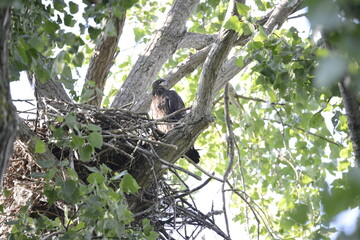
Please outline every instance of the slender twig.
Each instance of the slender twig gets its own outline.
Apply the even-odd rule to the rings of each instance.
[[[212,179],[213,178],[208,178],[208,179],[204,181],[205,182],[200,185],[196,187],[181,194],[173,196],[175,197],[173,198],[180,198],[185,196],[188,195],[192,194],[192,193],[197,191],[201,189],[207,185]]]
[[[229,109],[229,84],[228,82],[225,86],[224,97],[224,101],[225,121],[227,129],[227,151],[229,159],[229,163],[223,177],[222,190],[223,208],[225,223],[227,231],[228,236],[230,236],[230,230],[228,216],[226,208],[226,206],[225,185],[231,170],[232,170],[234,163],[234,150],[235,138],[234,134],[232,130],[232,126]]]
[[[190,158],[185,155],[183,157],[188,161],[191,163],[198,169],[203,173],[209,177],[220,182],[224,182],[222,181],[224,180],[218,177],[214,176],[214,172],[213,174],[208,173],[207,171],[197,164],[194,163]]]
[[[160,145],[166,147],[172,148],[176,150],[179,148],[175,145],[165,143],[149,139],[145,138],[139,137],[130,133],[122,134],[114,134],[108,131],[105,131],[103,132],[109,135],[103,135],[104,138],[131,138],[133,139],[142,141],[154,144]]]
[[[240,98],[247,100],[249,100],[261,102],[268,103],[269,101],[263,99],[251,97],[244,96],[242,95],[236,94],[235,97]],[[269,103],[272,105],[286,105],[285,103],[271,102]]]

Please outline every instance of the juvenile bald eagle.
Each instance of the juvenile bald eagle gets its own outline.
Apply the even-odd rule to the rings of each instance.
[[[150,110],[151,108],[152,117],[155,119],[159,119],[164,117],[180,109],[185,108],[184,102],[181,98],[176,92],[172,90],[168,90],[168,82],[163,79],[157,79],[152,85],[152,100]],[[196,163],[199,163],[200,156],[197,150],[193,146],[184,154]],[[165,133],[166,133],[174,127],[170,124],[159,124],[158,129]],[[169,120],[173,120],[177,121],[184,117],[186,113],[183,111],[169,118]]]

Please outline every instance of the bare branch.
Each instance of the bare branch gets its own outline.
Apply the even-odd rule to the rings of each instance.
[[[106,33],[102,36],[97,45],[94,52],[89,65],[85,79],[87,81],[91,81],[95,82],[95,87],[101,91],[105,90],[104,89],[105,81],[114,62],[115,55],[120,37],[124,26],[126,17],[126,13],[124,11],[121,18],[113,17],[107,22],[107,25],[111,24],[115,26],[116,31],[115,36],[110,36]],[[88,103],[94,105],[100,108],[102,97],[94,88],[94,93],[95,97]]]
[[[297,9],[300,5],[302,2],[302,0],[293,1],[287,0],[283,0],[280,4],[279,3],[270,16],[269,19],[264,26],[266,32],[269,34],[275,29],[280,28],[284,22],[285,22],[289,15],[290,15],[295,11],[297,11]]]

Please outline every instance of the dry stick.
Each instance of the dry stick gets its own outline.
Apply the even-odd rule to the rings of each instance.
[[[212,174],[209,173],[204,169],[200,166],[194,162],[188,157],[186,155],[182,156],[186,159],[196,167],[196,168],[209,177],[220,182],[223,182],[224,180],[218,177],[214,176],[214,173]]]
[[[193,189],[181,194],[174,196],[175,200],[177,198],[185,197],[183,196],[190,195],[192,193],[197,191],[201,189],[207,185],[212,179],[213,178],[209,178],[205,180],[204,183],[203,183],[200,185],[194,188]]]
[[[227,130],[227,142],[228,148],[227,150],[229,158],[229,164],[224,174],[223,178],[222,189],[223,209],[226,226],[227,231],[229,238],[230,236],[230,230],[229,226],[228,215],[226,209],[226,205],[225,186],[226,182],[232,168],[233,168],[234,162],[234,146],[235,138],[234,134],[232,130],[232,125],[229,110],[229,83],[227,83],[225,87],[224,97],[224,101],[225,119]]]
[[[116,147],[111,144],[104,142],[103,145],[108,147],[124,155],[129,158],[129,159],[134,160],[134,157],[124,151],[119,148]]]
[[[196,212],[190,210],[184,207],[178,206],[177,206],[179,211],[181,211],[184,215],[189,216],[193,219],[197,220],[201,225],[213,230],[214,231],[219,235],[225,239],[230,240],[230,239],[216,224],[212,222],[208,222],[207,220],[211,221],[211,219],[196,209],[195,210]],[[188,205],[191,209],[191,205],[189,205],[185,200],[184,203]],[[184,222],[190,224],[193,222]]]
[[[175,145],[169,144],[157,141],[144,138],[140,137],[137,136],[129,133],[125,134],[114,134],[108,131],[105,131],[103,132],[109,135],[103,135],[104,138],[120,138],[122,139],[127,138],[131,138],[137,140],[146,142],[159,145],[177,150],[179,148]]]

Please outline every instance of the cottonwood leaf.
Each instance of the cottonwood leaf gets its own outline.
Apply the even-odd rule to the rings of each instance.
[[[124,193],[128,193],[132,194],[137,192],[140,187],[136,181],[130,174],[125,174],[120,184],[120,186]]]

